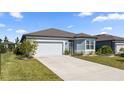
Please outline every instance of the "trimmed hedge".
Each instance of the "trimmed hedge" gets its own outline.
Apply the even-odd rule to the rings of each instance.
[[[106,45],[103,46],[97,50],[97,54],[101,55],[102,54],[106,55],[113,54],[112,48],[110,46]]]

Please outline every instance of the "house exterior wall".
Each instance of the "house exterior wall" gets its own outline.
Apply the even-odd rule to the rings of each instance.
[[[69,50],[69,42],[70,40],[73,41],[73,45],[74,43],[73,48],[73,52],[76,53],[81,53],[88,54],[92,52],[95,53],[95,47],[96,39],[92,38],[77,38],[73,39],[69,38],[60,38],[46,37],[38,37],[26,36],[26,39],[29,40],[35,41],[38,42],[62,42],[63,44],[63,55],[65,51],[65,49]],[[95,42],[94,43],[94,49],[86,49],[86,42],[87,40]]]
[[[84,54],[85,50],[85,39],[80,39],[78,40],[74,40],[74,51],[75,53],[79,53],[83,52]]]
[[[115,53],[115,42],[114,42],[110,40],[106,41],[97,41],[96,44],[96,50],[105,45],[107,45],[111,47],[113,52]]]
[[[88,54],[92,52],[93,53],[95,53],[95,45],[96,39],[90,38],[84,38],[82,39],[78,39],[74,40],[74,51],[75,53],[79,53]],[[86,43],[87,39],[89,41],[93,41],[94,43],[94,49],[86,49]]]
[[[39,42],[61,42],[63,46],[63,55],[65,51],[65,49],[69,50],[69,40],[66,38],[53,38],[47,37],[49,38],[45,37],[40,38],[38,37],[33,37],[29,36],[31,37],[27,36],[26,39],[29,40]]]
[[[106,45],[110,46],[112,49],[113,53],[118,54],[119,53],[119,49],[116,49],[120,47],[118,46],[124,47],[124,41],[97,41],[96,44],[96,49],[100,48],[101,46]]]

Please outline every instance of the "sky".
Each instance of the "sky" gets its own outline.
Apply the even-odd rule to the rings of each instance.
[[[124,14],[122,11],[121,13],[117,12],[0,12],[0,38],[2,39],[6,36],[8,37],[9,41],[10,41],[14,42],[17,37],[21,38],[23,34],[34,32],[45,29],[51,28],[55,28],[62,29],[62,30],[76,33],[84,33],[92,35],[103,34],[109,34],[124,37]]]

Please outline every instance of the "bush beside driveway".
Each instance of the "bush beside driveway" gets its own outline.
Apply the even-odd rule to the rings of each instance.
[[[42,80],[47,81],[51,81],[56,80],[54,81],[58,80],[56,81],[60,80],[59,81],[63,79],[60,78],[45,66],[41,63],[35,59],[31,58],[33,59],[22,60],[18,59],[18,56],[17,56],[12,53],[5,53],[7,54],[2,54],[2,77],[1,75],[0,80],[8,80],[6,81],[11,80],[13,81],[22,80],[20,81],[25,80],[29,81],[31,80],[36,81],[40,81]]]
[[[101,64],[113,67],[118,68],[124,70],[124,57],[114,56],[116,57],[112,57],[98,56],[75,56],[73,57],[79,58],[85,60],[90,61]]]

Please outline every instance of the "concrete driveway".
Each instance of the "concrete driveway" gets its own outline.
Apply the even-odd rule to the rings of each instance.
[[[68,56],[64,56],[65,55],[61,56],[57,56],[41,57],[37,58],[39,61],[45,65],[50,69],[64,80],[66,81],[70,80],[68,81],[75,80],[77,81],[82,80],[98,80],[96,81],[101,80],[99,81],[104,80],[124,80],[124,70],[117,69],[112,67],[107,66],[95,63],[83,60]]]

